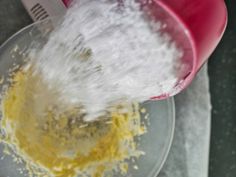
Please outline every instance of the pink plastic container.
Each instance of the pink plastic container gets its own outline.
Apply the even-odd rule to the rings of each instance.
[[[182,60],[184,64],[185,62],[189,67],[187,71],[182,74],[179,81],[170,93],[163,93],[163,95],[154,96],[153,99],[163,99],[178,93],[187,87],[191,82],[201,67],[207,60],[210,55],[214,50],[219,42],[225,30],[227,22],[227,12],[225,4],[223,0],[153,0],[153,2],[148,5],[151,13],[156,19],[164,24],[165,28],[161,29],[165,32],[169,33],[173,39],[177,44],[178,47],[182,48],[184,52]],[[63,1],[67,7],[72,0],[63,0]],[[141,0],[141,2],[147,2],[147,0]]]
[[[225,30],[227,22],[227,12],[225,4],[223,0],[154,0],[154,3],[149,6],[152,13],[157,19],[162,21],[167,26],[163,30],[164,32],[168,32],[176,42],[179,47],[183,49],[184,54],[182,59],[183,63],[187,63],[190,67],[182,76],[179,81],[175,88],[169,93],[164,94],[160,96],[152,97],[158,99],[163,99],[170,96],[177,94],[188,86],[194,78],[197,73],[201,67],[207,60],[210,55],[214,50],[219,42]]]
[[[185,76],[183,77],[183,81],[179,83],[173,91],[173,92],[166,96],[174,95],[182,90],[188,86],[191,82],[201,67],[207,60],[216,47],[222,37],[226,27],[227,21],[227,12],[225,4],[223,0],[155,0],[156,6],[151,8],[155,11],[155,16],[159,19],[163,21],[163,23],[167,23],[167,27],[166,31],[177,41],[178,45],[184,49],[183,61],[188,63],[191,67],[189,73],[185,73]]]

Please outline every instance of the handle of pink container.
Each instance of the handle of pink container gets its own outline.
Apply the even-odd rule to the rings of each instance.
[[[168,12],[180,22],[185,27],[187,35],[189,35],[190,42],[192,43],[193,51],[193,66],[191,74],[186,78],[185,82],[183,87],[186,87],[193,79],[197,72],[208,58],[213,51],[216,47],[220,40],[223,34],[226,27],[227,21],[227,13],[226,6],[223,0],[155,0],[156,3]]]

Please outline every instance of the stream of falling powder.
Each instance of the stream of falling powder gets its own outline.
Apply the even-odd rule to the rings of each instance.
[[[163,35],[158,31],[162,23],[155,21],[145,13],[145,6],[141,9],[140,4],[132,0],[124,0],[121,4],[116,1],[106,0],[81,0],[74,2],[73,6],[69,9],[64,19],[55,29],[51,34],[46,44],[39,50],[30,49],[30,55],[35,66],[35,72],[39,73],[43,76],[43,80],[48,84],[51,89],[56,90],[60,96],[61,103],[83,106],[87,114],[86,120],[93,120],[111,110],[116,103],[127,101],[134,101],[141,102],[146,100],[153,96],[168,93],[175,87],[183,71],[180,60],[182,53],[171,40],[168,35]]]

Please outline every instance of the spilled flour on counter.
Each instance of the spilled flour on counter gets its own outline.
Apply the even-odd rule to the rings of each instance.
[[[162,24],[149,17],[144,5],[141,10],[140,4],[132,0],[126,0],[119,3],[113,0],[81,0],[74,2],[73,6],[69,9],[63,21],[55,29],[41,50],[30,50],[30,57],[34,59],[35,72],[40,73],[43,77],[43,81],[46,82],[51,89],[56,90],[60,98],[60,102],[66,105],[82,105],[87,113],[86,120],[93,120],[111,110],[116,103],[127,101],[136,101],[141,102],[147,100],[152,96],[160,95],[170,93],[178,82],[183,70],[180,64],[180,60],[182,53],[165,33],[165,36],[158,31]]]

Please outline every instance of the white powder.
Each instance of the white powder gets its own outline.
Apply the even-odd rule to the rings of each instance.
[[[158,30],[161,25],[161,22],[154,22],[145,15],[140,9],[140,5],[132,0],[125,0],[122,4],[118,4],[116,0],[81,0],[75,2],[66,15],[64,20],[52,33],[48,41],[40,51],[36,51],[32,50],[31,54],[32,58],[37,58],[36,63],[36,72],[42,73],[43,78],[48,84],[50,88],[55,89],[60,93],[60,100],[68,104],[83,105],[88,115],[86,116],[87,120],[92,120],[99,116],[121,101],[145,101],[151,97],[171,92],[179,80],[182,71],[179,70],[180,60],[182,54],[176,47],[167,35],[162,35]],[[88,58],[88,53],[92,54]]]

